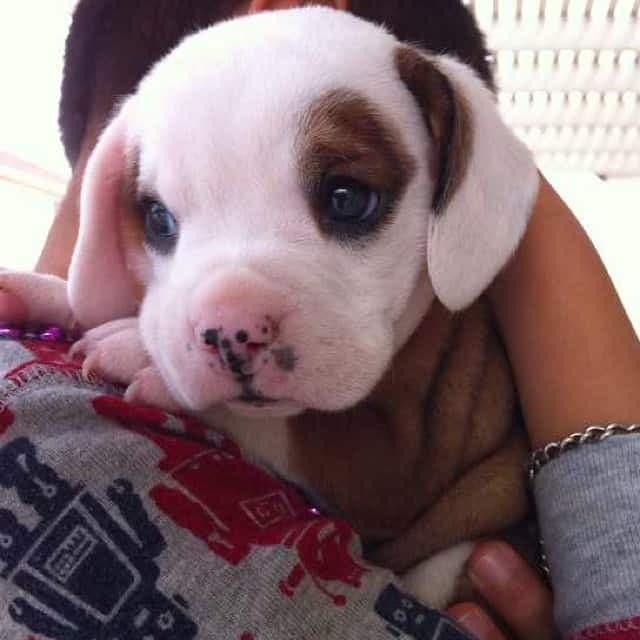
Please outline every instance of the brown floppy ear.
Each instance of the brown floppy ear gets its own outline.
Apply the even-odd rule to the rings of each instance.
[[[75,318],[85,328],[90,328],[114,319],[135,315],[138,307],[138,286],[133,275],[133,270],[127,262],[124,244],[124,229],[131,216],[135,162],[128,138],[128,103],[124,103],[115,117],[102,134],[88,162],[82,187],[81,198],[79,234],[70,265],[68,287],[70,304]]]
[[[435,64],[414,48],[407,46],[398,49],[396,53],[396,62],[400,77],[416,98],[429,134],[434,144],[431,155],[428,159],[430,173],[434,183],[431,207],[436,214],[440,213],[445,207],[450,195],[464,178],[468,158],[467,154],[471,147],[471,122],[467,107],[462,98],[455,93],[452,85]]]
[[[471,68],[448,56],[429,55],[409,46],[401,46],[396,51],[396,64],[400,77],[417,102],[432,142],[431,156],[427,159],[433,183],[432,199],[429,204],[427,258],[428,270],[436,295],[445,306],[454,311],[470,305],[488,286],[516,249],[525,230],[538,191],[539,177],[530,153],[502,121],[492,93]]]

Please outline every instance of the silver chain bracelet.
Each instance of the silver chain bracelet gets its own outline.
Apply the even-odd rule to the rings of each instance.
[[[640,424],[623,425],[615,423],[604,426],[596,425],[590,426],[580,433],[574,433],[557,442],[552,442],[533,452],[530,458],[528,469],[529,479],[531,483],[539,471],[544,465],[558,457],[563,453],[578,446],[577,445],[601,442],[612,436],[617,435],[640,433]]]
[[[574,433],[557,442],[552,442],[534,451],[531,455],[528,467],[528,474],[531,490],[533,489],[533,480],[541,468],[549,462],[555,459],[565,452],[582,444],[590,444],[601,442],[612,436],[640,433],[640,424],[623,425],[616,423],[605,425],[596,425],[590,426],[580,433]],[[549,580],[549,569],[543,539],[539,537],[539,552],[540,556],[538,565],[544,576]]]

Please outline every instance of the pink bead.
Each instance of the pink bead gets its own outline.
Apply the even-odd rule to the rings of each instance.
[[[72,342],[78,339],[81,335],[81,331],[77,330],[71,330],[68,332],[62,327],[56,324],[37,326],[20,326],[9,323],[0,323],[0,339],[23,340],[36,340],[46,342]]]
[[[16,340],[22,338],[24,331],[20,328],[14,325],[6,324],[0,324],[0,338]]]
[[[64,330],[59,326],[55,325],[51,325],[46,327],[40,332],[39,337],[43,341],[50,342],[54,342],[61,341],[65,339],[65,335]]]

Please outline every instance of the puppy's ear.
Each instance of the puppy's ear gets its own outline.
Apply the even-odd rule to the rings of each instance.
[[[125,257],[124,232],[126,222],[131,216],[131,206],[133,198],[131,173],[135,170],[135,163],[127,141],[127,103],[124,103],[115,117],[102,134],[88,161],[84,176],[81,194],[79,235],[70,264],[68,290],[71,307],[76,320],[86,329],[114,319],[134,315],[137,310],[137,286]]]
[[[432,201],[430,207],[427,257],[429,273],[436,295],[445,306],[452,310],[459,310],[469,305],[485,290],[516,249],[525,230],[537,194],[539,177],[530,153],[508,128],[499,115],[493,94],[469,67],[446,56],[429,56],[407,45],[396,50],[396,64],[402,79],[419,104],[433,145],[429,166],[434,185]]]

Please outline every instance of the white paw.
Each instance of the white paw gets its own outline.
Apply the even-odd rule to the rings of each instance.
[[[127,386],[133,382],[138,372],[150,366],[151,362],[142,341],[137,317],[116,320],[106,323],[88,331],[82,338],[71,347],[70,352],[71,357],[85,356],[82,368],[83,374],[88,377],[91,373],[105,380]]]
[[[445,550],[421,562],[404,574],[403,581],[406,588],[421,601],[435,608],[441,609],[451,604],[456,594],[456,589],[459,579],[464,573],[467,561],[475,547],[475,543],[465,542]]]
[[[169,412],[178,412],[181,408],[174,400],[159,371],[153,366],[149,366],[139,371],[125,393],[124,399],[129,402],[136,404],[148,405],[162,409]]]
[[[71,309],[67,297],[67,282],[61,278],[53,275],[5,270],[0,270],[0,289],[8,292],[20,300],[25,307],[27,312],[26,320],[33,322],[54,323],[70,328],[73,321]]]

